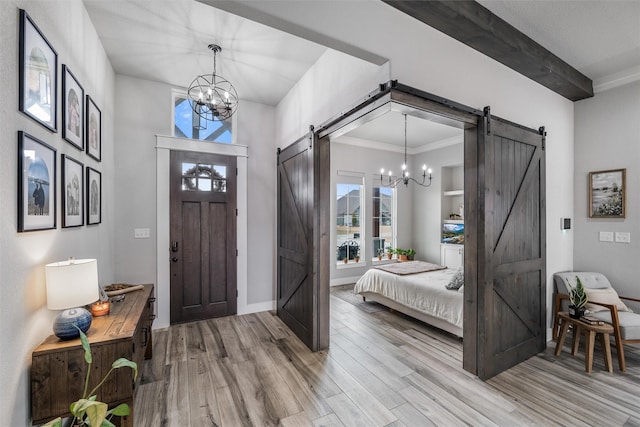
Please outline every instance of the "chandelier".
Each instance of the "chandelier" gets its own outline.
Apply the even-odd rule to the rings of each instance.
[[[391,170],[389,170],[386,176],[386,183],[385,180],[385,171],[383,167],[380,171],[380,177],[381,185],[388,187],[395,188],[398,184],[402,183],[407,187],[410,180],[423,187],[428,187],[431,185],[432,177],[432,170],[427,168],[426,164],[423,164],[422,169],[422,180],[419,181],[410,176],[407,165],[407,114],[403,112],[404,120],[404,162],[402,165],[402,174],[400,177],[394,178]],[[426,182],[428,178],[428,184]]]
[[[238,104],[238,97],[234,86],[227,80],[216,73],[216,56],[223,50],[218,44],[209,44],[208,49],[214,52],[214,64],[212,73],[200,75],[195,78],[190,85],[188,92],[189,101],[194,112],[203,119],[210,121],[223,121],[229,119],[236,111]]]

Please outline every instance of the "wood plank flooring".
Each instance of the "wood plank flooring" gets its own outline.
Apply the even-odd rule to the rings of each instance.
[[[553,355],[553,344],[544,352],[486,382],[481,381],[462,369],[462,340],[402,315],[385,310],[369,314],[342,300],[331,296],[331,349],[312,354],[273,313],[267,312],[178,325],[154,333],[154,358],[143,363],[135,404],[135,426],[368,426],[584,426],[640,426],[640,346],[626,346],[627,373],[619,372],[614,353],[614,373],[605,372],[601,349],[597,346],[592,374],[585,374],[583,347],[575,358],[571,356],[568,344],[558,358]]]

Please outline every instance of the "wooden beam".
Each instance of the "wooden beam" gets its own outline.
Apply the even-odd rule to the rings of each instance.
[[[443,0],[381,0],[391,6],[454,38],[537,82],[555,92],[573,101],[593,97],[593,85],[591,80],[545,48],[475,1],[463,0],[459,1]]]

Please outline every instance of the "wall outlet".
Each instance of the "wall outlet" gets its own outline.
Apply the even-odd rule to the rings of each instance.
[[[615,232],[615,242],[622,243],[630,243],[630,233],[628,232]]]
[[[139,239],[146,239],[150,238],[150,229],[148,228],[138,228],[134,229],[134,238]]]
[[[599,232],[599,241],[604,242],[613,242],[614,240],[613,232]]]

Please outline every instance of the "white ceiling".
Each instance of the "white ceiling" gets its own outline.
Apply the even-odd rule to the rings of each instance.
[[[116,73],[157,81],[186,88],[197,74],[211,73],[214,55],[206,48],[209,43],[217,43],[224,49],[218,56],[217,72],[233,83],[241,99],[275,106],[301,77],[327,49],[323,46],[192,0],[83,0]],[[617,79],[622,75],[640,78],[640,0],[479,0],[480,3],[577,69],[598,84]],[[355,138],[374,139],[387,143],[403,145],[403,122],[400,113],[391,112],[347,135]],[[410,117],[408,128],[408,145],[416,147],[460,134],[460,130]],[[353,25],[353,31],[359,31],[358,25]]]

